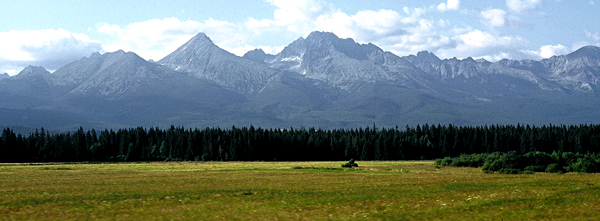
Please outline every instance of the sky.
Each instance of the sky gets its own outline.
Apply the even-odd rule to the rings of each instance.
[[[505,59],[531,59],[538,60],[568,53],[587,45],[600,46],[600,0],[353,0],[226,0],[216,1],[194,0],[165,1],[153,0],[106,0],[102,1],[82,0],[21,0],[17,1],[3,1],[0,8],[0,73],[16,74],[28,65],[42,66],[52,72],[64,65],[97,52],[104,53],[118,50],[133,51],[145,59],[159,60],[183,44],[199,32],[205,33],[218,46],[239,56],[252,49],[261,48],[267,53],[276,54],[293,41],[314,31],[324,31],[331,32],[342,38],[351,38],[360,44],[372,43],[399,56],[404,56],[427,50],[442,58],[483,58],[490,61]]]

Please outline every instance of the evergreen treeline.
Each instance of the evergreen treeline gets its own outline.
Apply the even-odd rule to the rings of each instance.
[[[0,162],[58,162],[81,161],[161,161],[166,160],[177,161],[181,160],[224,161],[296,161],[343,160],[353,159],[362,160],[401,160],[432,159],[458,156],[463,154],[503,152],[515,151],[520,154],[535,151],[550,153],[554,151],[580,153],[600,153],[600,125],[560,126],[549,126],[535,127],[519,125],[498,126],[458,127],[451,125],[424,125],[411,128],[407,126],[404,130],[371,128],[327,130],[313,129],[265,129],[250,127],[223,129],[218,128],[192,129],[171,126],[167,129],[151,128],[147,129],[141,127],[128,129],[95,131],[94,129],[85,131],[81,128],[77,132],[52,134],[42,129],[28,135],[16,134],[8,128],[4,129],[0,141]]]

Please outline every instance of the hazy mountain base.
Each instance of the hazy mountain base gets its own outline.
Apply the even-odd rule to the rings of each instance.
[[[556,92],[553,101],[540,98],[521,98],[490,96],[484,98],[452,95],[434,94],[383,83],[369,83],[360,85],[361,90],[349,91],[337,91],[321,97],[322,93],[300,93],[292,87],[281,86],[284,90],[274,87],[278,93],[265,92],[248,98],[233,94],[238,99],[234,102],[224,102],[218,105],[216,101],[192,102],[185,100],[175,100],[171,97],[149,96],[117,101],[74,99],[68,101],[89,108],[85,109],[36,108],[26,109],[0,108],[0,121],[4,127],[15,125],[36,128],[42,127],[58,130],[72,130],[80,127],[89,128],[111,128],[116,129],[141,126],[148,127],[152,126],[167,127],[171,125],[190,127],[217,127],[228,128],[234,125],[239,127],[252,125],[265,128],[313,127],[326,129],[339,128],[352,128],[372,126],[391,128],[397,126],[424,124],[452,124],[456,125],[527,124],[541,125],[546,124],[582,124],[596,122],[599,108],[588,102],[596,99],[590,94],[567,94]],[[234,98],[220,97],[225,101],[230,101]],[[292,100],[286,93],[295,95]],[[209,97],[220,98],[215,95]]]

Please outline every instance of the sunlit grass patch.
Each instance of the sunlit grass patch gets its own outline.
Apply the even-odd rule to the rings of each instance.
[[[600,175],[570,173],[561,175],[541,173],[516,175],[486,174],[477,168],[434,168],[431,161],[393,162],[358,162],[359,167],[350,169],[341,167],[342,162],[168,162],[101,164],[76,164],[0,165],[0,220],[34,220],[139,219],[160,220],[169,219],[230,220],[234,219],[281,220],[313,220],[332,219],[339,220],[360,219],[463,220],[465,216],[477,219],[506,220],[557,219],[589,219],[600,218],[596,211],[600,204]]]

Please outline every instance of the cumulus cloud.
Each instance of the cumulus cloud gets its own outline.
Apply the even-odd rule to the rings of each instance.
[[[97,41],[91,40],[86,34],[71,33],[63,29],[48,29],[44,30],[32,30],[0,32],[0,73],[6,72],[12,75],[16,74],[23,68],[28,65],[37,65],[42,66],[49,70],[54,70],[77,59],[87,56],[94,52],[102,51],[101,44]]]
[[[535,51],[527,51],[527,53],[539,58],[549,58],[553,56],[562,55],[570,53],[572,50],[569,48],[560,44],[556,45],[544,45],[539,48],[539,50]]]
[[[365,42],[374,42],[380,40],[405,34],[406,32],[403,27],[407,27],[407,22],[403,21],[403,17],[398,14],[397,12],[389,10],[381,10],[377,11],[360,11],[353,15],[348,15],[341,12],[337,12],[330,15],[325,15],[318,18],[316,28],[317,30],[330,31],[336,33],[339,37],[348,38],[354,38],[357,40]]]
[[[405,7],[402,14],[396,11],[388,10],[365,10],[352,14],[348,14],[318,0],[307,0],[298,3],[270,1],[277,9],[273,19],[265,19],[261,20],[249,19],[246,24],[246,28],[254,30],[254,34],[286,31],[305,36],[312,31],[330,31],[343,38],[350,38],[363,43],[373,43],[400,56],[416,53],[420,51],[427,50],[435,53],[442,57],[469,57],[484,58],[491,61],[495,61],[505,58],[537,58],[540,57],[521,50],[529,45],[528,41],[518,36],[500,35],[475,29],[468,26],[459,28],[453,25],[451,21],[445,20],[436,21],[428,19],[425,15],[429,12],[436,9],[442,11],[459,9],[460,1],[448,0],[441,4],[420,8],[411,8]],[[508,16],[506,11],[499,9],[492,9],[479,12],[479,16],[484,19],[486,24],[493,27],[501,27],[507,25]],[[514,1],[508,0],[507,4],[511,5],[512,9],[521,12],[532,9],[540,3],[532,0]],[[282,19],[279,13],[295,14]],[[290,24],[294,28],[288,28]]]
[[[494,61],[502,59],[522,56],[523,52],[518,51],[529,43],[524,39],[517,36],[497,36],[487,32],[479,30],[471,30],[466,33],[457,35],[456,38],[458,43],[456,47],[440,51],[442,56],[448,56],[467,57],[469,56],[477,58],[483,58],[490,61]]]
[[[455,10],[459,8],[460,1],[449,0],[441,4],[422,8],[403,8],[403,15],[396,11],[388,10],[365,10],[352,14],[348,14],[317,0],[308,0],[294,3],[290,2],[270,1],[276,8],[273,19],[266,19],[258,20],[250,18],[245,24],[247,29],[252,30],[254,34],[286,32],[304,36],[315,30],[332,32],[343,38],[352,38],[358,42],[373,43],[400,56],[416,53],[425,50],[431,51],[443,57],[466,57],[470,56],[487,59],[493,61],[505,58],[519,58],[532,56],[519,50],[529,43],[520,37],[516,36],[500,36],[468,27],[460,28],[452,27],[452,23],[447,20],[436,21],[428,19],[423,16],[432,10],[440,9],[447,10]],[[481,12],[480,16],[494,28],[506,25],[507,14],[504,10],[492,9]],[[296,16],[282,16],[282,12]]]
[[[278,8],[274,10],[273,19],[265,19],[259,20],[249,17],[245,22],[239,23],[210,19],[203,21],[194,21],[190,20],[184,21],[174,18],[156,19],[134,23],[123,26],[105,23],[96,24],[97,31],[108,36],[108,40],[102,44],[105,51],[114,51],[118,50],[133,51],[146,59],[159,60],[183,44],[199,32],[206,33],[216,45],[239,56],[250,50],[257,48],[249,45],[250,40],[258,36],[285,34],[291,36],[306,35],[312,31],[318,30],[317,20],[320,16],[333,14],[334,10],[330,6],[319,0],[286,1],[282,0],[266,0]],[[277,53],[281,50],[282,46],[261,46],[266,53]]]
[[[498,9],[488,9],[490,10],[485,10],[481,12],[481,16],[486,20],[486,23],[493,27],[501,27],[505,25],[505,19],[506,13],[504,10]]]
[[[557,55],[561,55],[570,53],[571,51],[569,48],[560,44],[556,45],[545,45],[540,47],[540,53],[539,51],[540,56],[544,58],[548,58]]]
[[[600,42],[600,34],[596,32],[592,32],[585,30],[586,37],[590,39],[595,42]]]
[[[402,35],[408,34],[406,28],[419,27],[419,19],[415,19],[423,11],[415,9],[412,13],[415,17],[410,17],[401,16],[398,12],[390,10],[377,10],[379,11],[367,10],[359,11],[353,15],[347,14],[322,1],[317,0],[291,1],[270,0],[269,2],[278,8],[274,12],[273,19],[266,19],[258,20],[250,17],[245,23],[245,29],[255,35],[274,33],[288,35],[295,37],[300,36],[306,36],[313,31],[325,31],[332,32],[343,38],[352,38],[360,42],[371,42],[377,44],[389,45],[385,42],[393,42],[400,39]]]
[[[444,12],[442,11],[453,10],[458,10],[460,5],[460,1],[458,0],[447,0],[447,2],[445,3],[440,3],[437,7],[438,10]]]
[[[507,0],[506,3],[507,7],[512,11],[518,13],[522,13],[522,12],[531,10],[535,8],[539,5],[541,4],[541,0]]]
[[[211,19],[201,22],[188,20],[182,21],[176,18],[167,18],[163,19],[156,19],[140,22],[133,23],[122,27],[105,23],[100,23],[96,25],[98,32],[112,36],[103,46],[105,51],[114,51],[118,50],[133,51],[146,59],[151,59],[158,60],[170,53],[200,32],[204,32],[212,39],[218,39],[214,42],[218,45],[226,47],[233,45],[237,45],[237,42],[245,38],[235,25],[228,22]]]
[[[182,20],[175,18],[154,19],[123,25],[99,23],[91,31],[101,34],[101,42],[88,39],[87,35],[70,33],[64,30],[52,30],[47,33],[28,33],[27,36],[43,36],[47,43],[12,34],[12,38],[21,40],[6,39],[6,33],[0,33],[0,64],[4,66],[4,70],[12,69],[21,71],[7,65],[18,67],[12,60],[25,61],[51,60],[61,54],[70,61],[86,56],[95,51],[109,51],[122,50],[135,52],[144,58],[158,60],[173,51],[199,32],[204,32],[220,47],[239,56],[252,49],[261,48],[267,53],[275,54],[281,51],[285,45],[300,36],[304,37],[313,31],[330,31],[343,38],[351,38],[361,43],[372,43],[401,56],[412,54],[425,50],[431,51],[442,57],[467,57],[484,58],[491,61],[507,58],[540,58],[559,53],[566,49],[560,45],[549,45],[533,51],[524,51],[529,45],[528,41],[516,35],[509,35],[498,33],[494,30],[483,31],[463,23],[453,23],[449,18],[435,19],[427,14],[438,11],[457,10],[461,8],[459,0],[444,0],[443,3],[415,8],[404,7],[402,11],[386,10],[362,10],[351,14],[344,12],[332,5],[321,0],[301,0],[297,1],[277,0],[264,0],[276,7],[271,18],[263,19],[250,18],[234,23],[210,18],[204,21]],[[508,10],[490,9],[469,13],[467,8],[463,16],[473,16],[474,20],[480,19],[488,28],[502,27],[513,23],[511,16],[524,16],[523,12],[533,10],[542,2],[538,0],[506,0]],[[598,33],[586,32],[589,41],[600,42]],[[279,41],[278,45],[265,46],[265,41],[260,39],[272,39]],[[37,65],[41,63],[27,63]]]
[[[274,11],[274,15],[273,19],[265,19],[259,20],[251,18],[245,23],[246,27],[252,30],[256,33],[287,31],[288,33],[303,34],[314,30],[318,18],[324,15],[330,15],[335,12],[332,6],[320,0],[298,0],[294,1],[280,0],[268,0],[266,1],[277,7]]]

